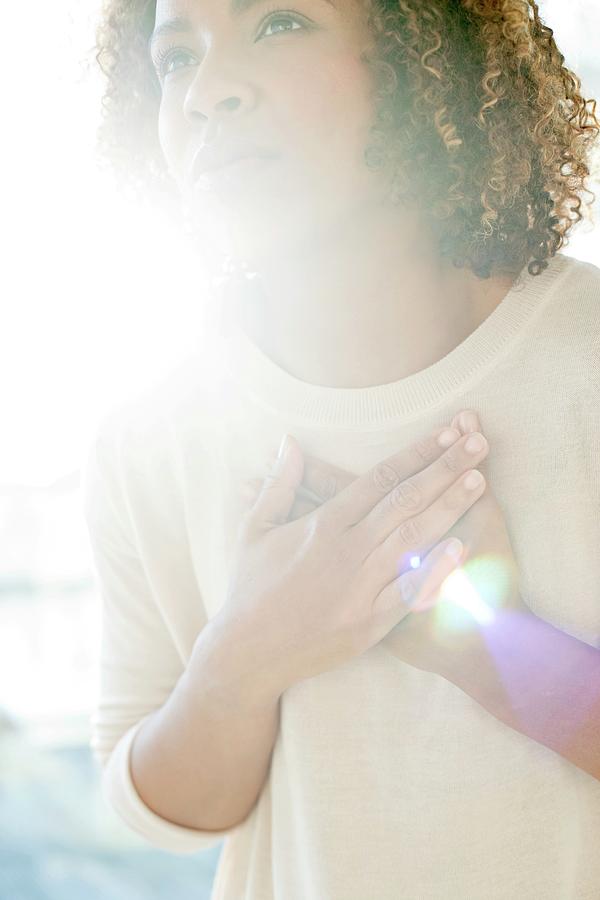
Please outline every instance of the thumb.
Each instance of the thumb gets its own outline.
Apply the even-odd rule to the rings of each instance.
[[[304,460],[302,451],[298,443],[293,436],[285,434],[281,442],[277,458],[270,473],[265,477],[261,490],[249,514],[249,524],[260,530],[264,530],[285,523],[293,506],[297,490],[302,481],[304,468]]]

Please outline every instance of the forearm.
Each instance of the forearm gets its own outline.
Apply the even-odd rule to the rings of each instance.
[[[600,651],[558,629],[531,612],[502,615],[482,629],[477,652],[468,654],[444,675],[505,724],[555,751],[600,781]]]
[[[259,685],[239,646],[209,623],[198,638],[188,667],[165,704],[148,718],[135,737],[131,750],[131,775],[137,791],[144,803],[161,817],[176,824],[200,830],[221,830],[243,821],[254,806],[268,773],[271,755],[279,727],[279,690],[269,685]]]

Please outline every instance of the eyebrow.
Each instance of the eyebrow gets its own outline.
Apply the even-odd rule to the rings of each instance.
[[[173,17],[160,24],[152,33],[148,41],[148,48],[151,48],[154,43],[158,38],[168,34],[181,33],[191,33],[193,29],[191,21],[185,17]],[[264,0],[230,0],[230,11],[232,15],[238,16]],[[333,0],[322,0],[330,5],[334,6]]]

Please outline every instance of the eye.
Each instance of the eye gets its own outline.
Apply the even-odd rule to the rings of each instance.
[[[299,30],[307,30],[309,24],[296,14],[279,11],[268,17],[261,27],[258,35],[257,40],[283,33]],[[192,54],[180,48],[171,46],[156,52],[153,63],[160,79],[163,80],[181,68],[177,63],[186,57],[189,59],[193,58]]]
[[[295,14],[287,13],[280,11],[268,17],[261,27],[257,40],[274,35],[306,28],[305,23]]]
[[[185,57],[192,58],[192,55],[186,51],[172,46],[161,50],[157,51],[154,64],[160,78],[163,79],[181,67],[177,66],[171,69],[171,63],[175,63]]]

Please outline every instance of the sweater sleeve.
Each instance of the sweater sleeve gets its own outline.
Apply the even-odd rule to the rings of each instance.
[[[188,854],[213,846],[240,827],[216,831],[201,831],[178,825],[159,816],[144,803],[136,791],[130,772],[130,750],[134,736],[146,718],[167,700],[184,670],[184,666],[155,601],[135,541],[119,487],[120,481],[114,453],[109,452],[110,443],[99,433],[91,445],[83,469],[81,492],[82,509],[91,547],[94,580],[101,599],[101,626],[99,691],[90,720],[91,732],[90,746],[96,761],[101,767],[101,788],[104,799],[127,825],[153,846],[173,853]]]

